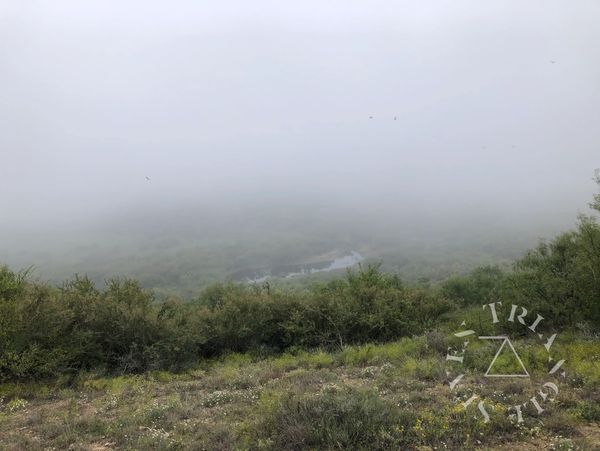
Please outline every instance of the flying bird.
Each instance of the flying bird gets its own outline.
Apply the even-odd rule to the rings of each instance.
[[[369,116],[369,119],[373,119],[373,116]]]
[[[394,120],[397,120],[397,118],[398,117],[394,116]]]
[[[148,181],[150,181],[150,178],[147,176],[145,176],[145,179]]]
[[[552,64],[555,64],[557,62],[553,60],[550,60],[551,65]]]

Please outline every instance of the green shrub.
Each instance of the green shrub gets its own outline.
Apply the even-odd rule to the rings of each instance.
[[[466,276],[458,276],[452,277],[442,283],[440,289],[442,295],[447,298],[457,302],[464,306],[477,305],[482,305],[491,302],[497,298],[499,290],[506,276],[498,266],[484,266],[476,269]]]
[[[254,443],[261,443],[264,449],[283,450],[320,449],[359,450],[363,449],[378,450],[398,449],[414,445],[416,437],[412,427],[417,419],[413,412],[400,409],[391,403],[380,398],[376,393],[332,386],[317,394],[301,395],[285,395],[279,398],[270,398],[259,403],[261,421],[249,427],[243,434],[248,441]]]
[[[600,404],[597,402],[589,401],[585,401],[581,403],[576,407],[576,413],[582,418],[589,421],[600,421]]]

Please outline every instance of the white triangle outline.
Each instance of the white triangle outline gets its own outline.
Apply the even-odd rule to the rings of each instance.
[[[531,377],[524,365],[508,336],[479,336],[478,339],[497,340],[503,340],[502,344],[498,350],[483,377]],[[517,359],[523,370],[525,374],[489,374],[490,371],[499,355],[506,344],[507,342],[512,351]]]

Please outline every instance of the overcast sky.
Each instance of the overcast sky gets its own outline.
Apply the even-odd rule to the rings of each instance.
[[[419,204],[441,209],[484,208],[514,214],[559,211],[568,216],[584,210],[594,190],[593,169],[600,166],[600,1],[594,0],[308,1],[194,1],[0,0],[0,223],[5,229],[110,217],[138,208],[161,210],[170,205],[234,202],[250,203],[319,198],[335,203],[379,204],[388,208]]]

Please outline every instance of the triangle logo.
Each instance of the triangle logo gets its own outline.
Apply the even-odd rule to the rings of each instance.
[[[480,336],[479,339],[492,340],[502,340],[502,344],[496,353],[483,377],[531,377],[510,340],[507,336]]]

